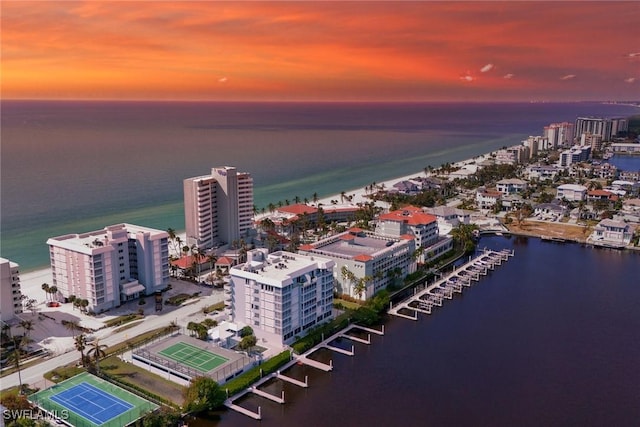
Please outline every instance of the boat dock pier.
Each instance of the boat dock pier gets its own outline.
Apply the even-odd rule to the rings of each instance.
[[[227,398],[224,404],[227,408],[238,412],[256,420],[262,420],[262,415],[261,406],[257,406],[257,412],[235,404],[233,403],[249,393],[280,404],[285,404],[285,395],[283,390],[280,396],[274,395],[258,388],[268,381],[274,378],[285,381],[300,387],[305,388],[309,387],[307,375],[304,382],[283,374],[282,372],[295,364],[303,364],[325,372],[333,371],[333,360],[329,360],[328,364],[313,359],[309,357],[314,352],[322,348],[330,350],[334,352],[350,356],[355,356],[355,345],[351,345],[351,350],[344,349],[330,344],[333,341],[339,338],[347,339],[362,344],[371,345],[371,334],[384,335],[384,325],[382,325],[382,330],[378,330],[358,325],[352,324],[346,328],[328,337],[308,351],[301,355],[292,355],[292,359],[279,370],[275,372],[263,377],[253,385],[239,393],[233,396]],[[348,333],[353,330],[357,330],[362,334],[367,333],[367,338],[361,338]]]
[[[444,299],[453,299],[453,293],[461,293],[464,287],[470,287],[473,282],[479,281],[482,276],[486,276],[489,270],[493,270],[514,255],[514,251],[504,250],[500,251],[486,250],[482,253],[447,275],[421,290],[415,289],[414,295],[390,308],[387,313],[400,317],[416,321],[418,320],[418,313],[431,314],[434,306],[442,306]]]

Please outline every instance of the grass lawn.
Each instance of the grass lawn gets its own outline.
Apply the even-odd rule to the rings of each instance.
[[[180,328],[176,327],[178,326],[172,328],[171,326],[161,327],[145,333],[131,338],[126,341],[120,343],[110,347],[106,349],[107,355],[117,353],[121,351],[127,350],[129,346],[136,346],[140,344],[144,343],[153,338],[167,333],[171,327],[174,331]]]
[[[47,379],[53,382],[57,383],[73,377],[82,372],[85,371],[85,368],[76,366],[77,364],[73,363],[68,365],[57,368],[42,375]]]
[[[344,300],[339,298],[335,298],[333,304],[334,302],[334,305],[339,303],[340,304],[347,309],[356,310],[362,305],[351,301]]]
[[[100,362],[101,371],[110,376],[144,389],[156,395],[181,406],[183,402],[183,387],[175,383],[130,363],[126,363],[114,355]]]

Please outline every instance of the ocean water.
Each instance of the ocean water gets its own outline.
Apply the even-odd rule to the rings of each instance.
[[[579,115],[630,115],[638,112],[634,107],[595,103],[489,103],[268,103],[5,101],[1,102],[1,224],[0,254],[20,264],[23,271],[48,265],[47,238],[68,233],[78,233],[102,228],[107,225],[126,222],[162,229],[183,230],[182,179],[208,173],[213,166],[230,165],[253,174],[255,189],[255,203],[258,208],[297,197],[311,199],[315,192],[321,197],[420,171],[427,167],[469,158],[504,146],[517,144],[529,135],[540,135],[543,127],[551,122],[572,121]]]
[[[328,373],[309,367],[295,366],[284,373],[302,381],[308,375],[309,388],[305,389],[277,380],[260,389],[278,396],[284,389],[286,402],[282,405],[252,394],[236,403],[255,412],[261,406],[263,418],[259,423],[231,410],[189,422],[192,427],[231,426],[323,426],[490,427],[568,427],[637,426],[640,419],[640,319],[639,253],[588,248],[575,244],[554,244],[531,238],[482,237],[479,245],[495,249],[514,249],[515,256],[475,284],[434,310],[432,315],[419,315],[418,321],[389,317],[385,323],[385,337],[372,335],[372,345],[355,343],[355,356],[351,357],[325,350],[317,357],[324,362],[333,361],[334,370]],[[343,339],[341,346],[351,349],[351,343]]]

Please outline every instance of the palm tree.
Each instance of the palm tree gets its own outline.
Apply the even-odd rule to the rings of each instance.
[[[50,287],[48,283],[44,283],[41,285],[41,289],[45,292],[45,297],[48,302],[49,291]]]
[[[75,331],[79,330],[81,329],[78,321],[66,321],[68,322],[64,323],[65,328],[71,331],[72,333],[72,335],[75,339]]]
[[[346,192],[345,191],[341,191],[340,195],[341,201],[341,203],[344,203],[344,199],[346,195]]]
[[[84,352],[85,349],[87,344],[86,337],[84,334],[79,334],[81,335],[76,336],[74,340],[75,347],[81,354],[81,363],[83,367],[86,366],[86,360]]]
[[[20,365],[21,354],[24,346],[28,340],[24,335],[20,340],[15,335],[13,338],[14,347],[11,351],[7,356],[8,361],[17,369],[19,381],[19,388],[18,393],[21,394],[23,393],[23,386],[21,376],[21,363]]]
[[[99,344],[99,340],[97,338],[93,343],[92,348],[88,350],[87,355],[89,358],[93,357],[97,373],[100,373],[99,360],[106,356],[106,351],[107,345]]]
[[[312,199],[314,203],[317,203],[319,199],[318,196],[317,192],[314,192],[312,196]]]
[[[58,290],[57,286],[54,285],[49,288],[49,293],[52,295],[51,300],[57,300],[56,296],[58,291]]]

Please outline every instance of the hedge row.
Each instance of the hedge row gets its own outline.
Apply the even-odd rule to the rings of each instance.
[[[306,336],[295,342],[292,347],[297,354],[301,354],[312,348],[316,345],[322,342],[323,338],[327,338],[332,335],[346,328],[349,324],[349,313],[344,313],[329,323],[323,324],[309,332]]]
[[[256,382],[260,380],[262,376],[270,374],[277,371],[282,366],[291,360],[291,355],[289,350],[285,350],[285,351],[271,358],[265,362],[251,369],[226,383],[221,387],[227,390],[230,397],[246,389]]]

